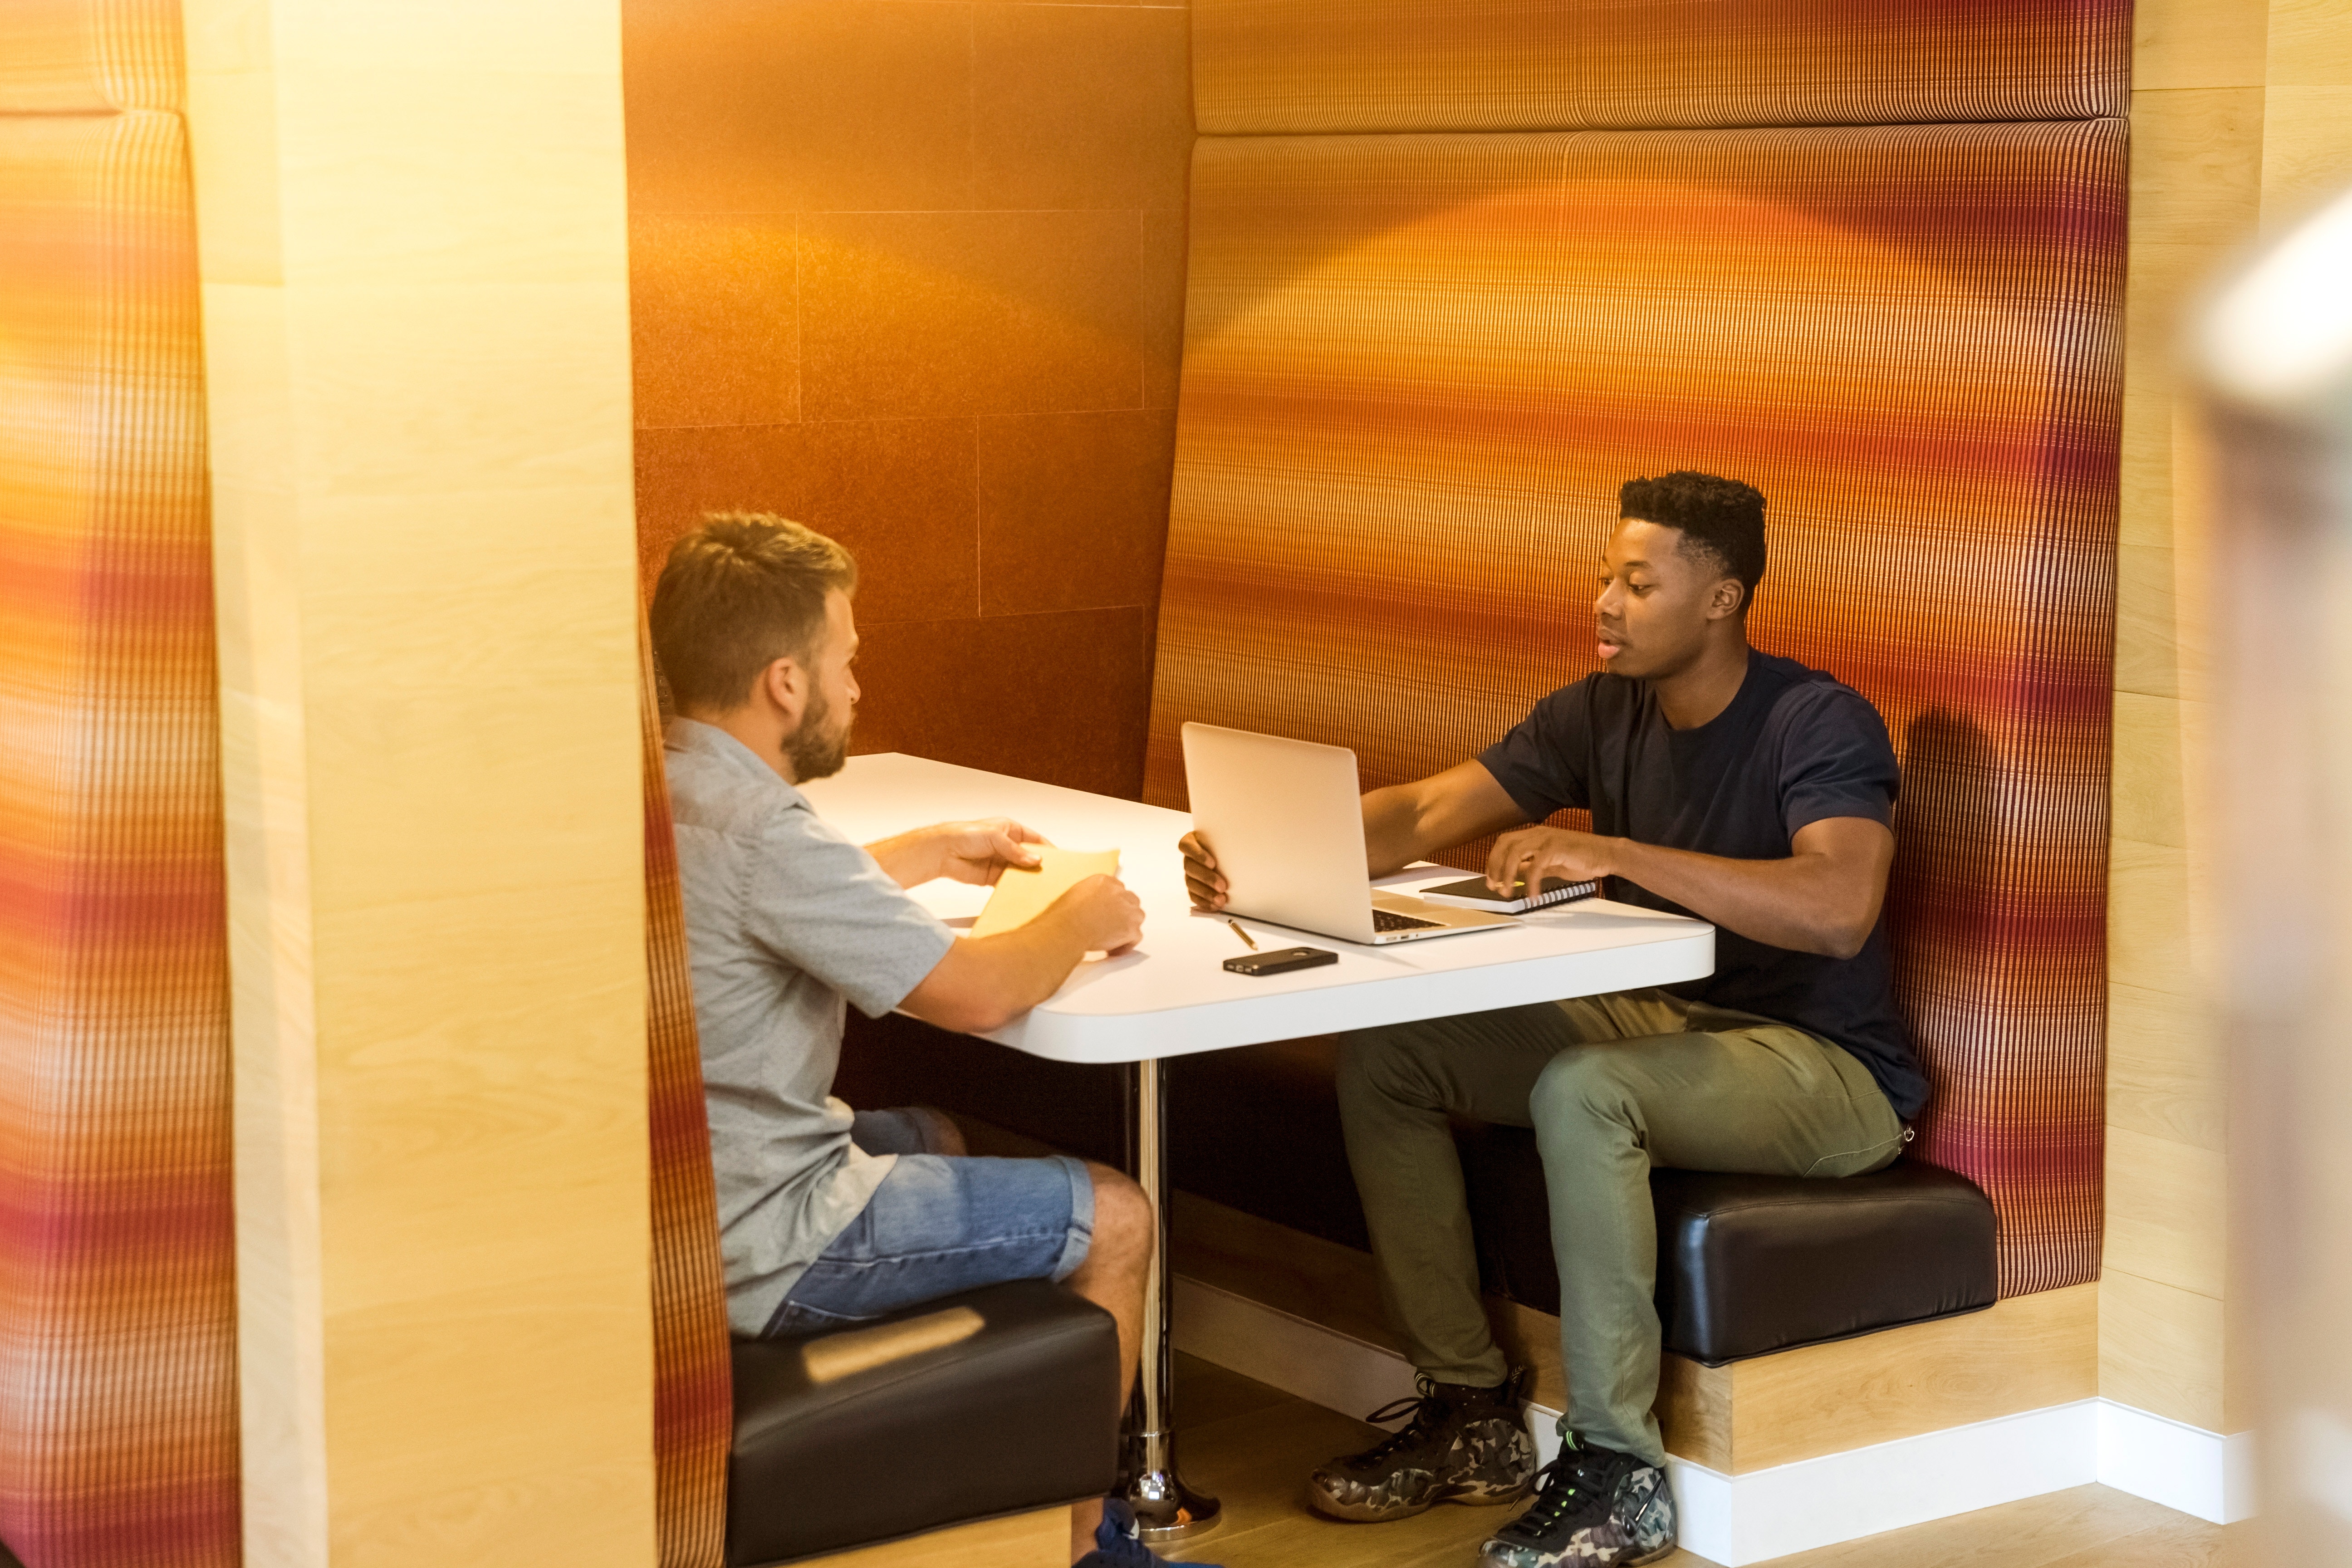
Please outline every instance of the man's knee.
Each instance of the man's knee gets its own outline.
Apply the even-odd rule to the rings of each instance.
[[[1157,1237],[1156,1217],[1150,1201],[1132,1178],[1107,1165],[1088,1162],[1087,1168],[1092,1183],[1095,1209],[1092,1231],[1091,1254],[1107,1261],[1122,1261],[1136,1267],[1149,1259]]]
[[[1402,1028],[1374,1028],[1346,1033],[1338,1037],[1336,1084],[1338,1098],[1343,1108],[1351,1102],[1373,1098],[1413,1106],[1430,1102],[1431,1093],[1420,1050],[1409,1031]]]
[[[1552,1058],[1539,1074],[1530,1099],[1531,1118],[1538,1131],[1581,1122],[1620,1121],[1634,1092],[1627,1072],[1632,1053],[1606,1045],[1587,1045],[1571,1047]]]

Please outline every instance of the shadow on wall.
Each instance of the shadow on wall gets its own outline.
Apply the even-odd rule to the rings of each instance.
[[[1941,951],[1979,949],[1990,933],[1995,867],[1990,863],[1997,813],[1994,783],[1997,757],[1990,737],[1972,717],[1938,707],[1916,716],[1905,731],[1895,859],[1889,883],[1888,913],[1897,955],[1897,985],[1908,1015],[1914,992],[1937,984],[1934,972]]]

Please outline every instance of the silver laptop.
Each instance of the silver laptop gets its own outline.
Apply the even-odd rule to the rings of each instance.
[[[1189,721],[1181,731],[1192,817],[1229,886],[1230,912],[1359,943],[1385,944],[1512,925],[1509,916],[1446,906],[1370,887],[1356,758],[1350,750]]]

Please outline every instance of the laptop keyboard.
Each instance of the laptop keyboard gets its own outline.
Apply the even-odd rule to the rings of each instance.
[[[1372,912],[1376,933],[1438,928],[1443,922],[1412,917],[1375,908]]]

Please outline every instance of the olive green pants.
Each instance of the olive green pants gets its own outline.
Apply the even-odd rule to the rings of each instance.
[[[1644,990],[1383,1027],[1344,1036],[1337,1084],[1349,1155],[1368,1221],[1386,1305],[1417,1368],[1440,1381],[1493,1386],[1509,1371],[1486,1317],[1452,1119],[1533,1127],[1542,1157],[1561,1293],[1561,1337],[1570,1406],[1562,1424],[1592,1443],[1664,1463],[1654,1415],[1662,1329],[1654,1305],[1657,1240],[1647,1174],[1652,1167],[1825,1177],[1869,1173],[1897,1156],[1906,1131],[1865,1068],[1845,1050],[1791,1026]]]

